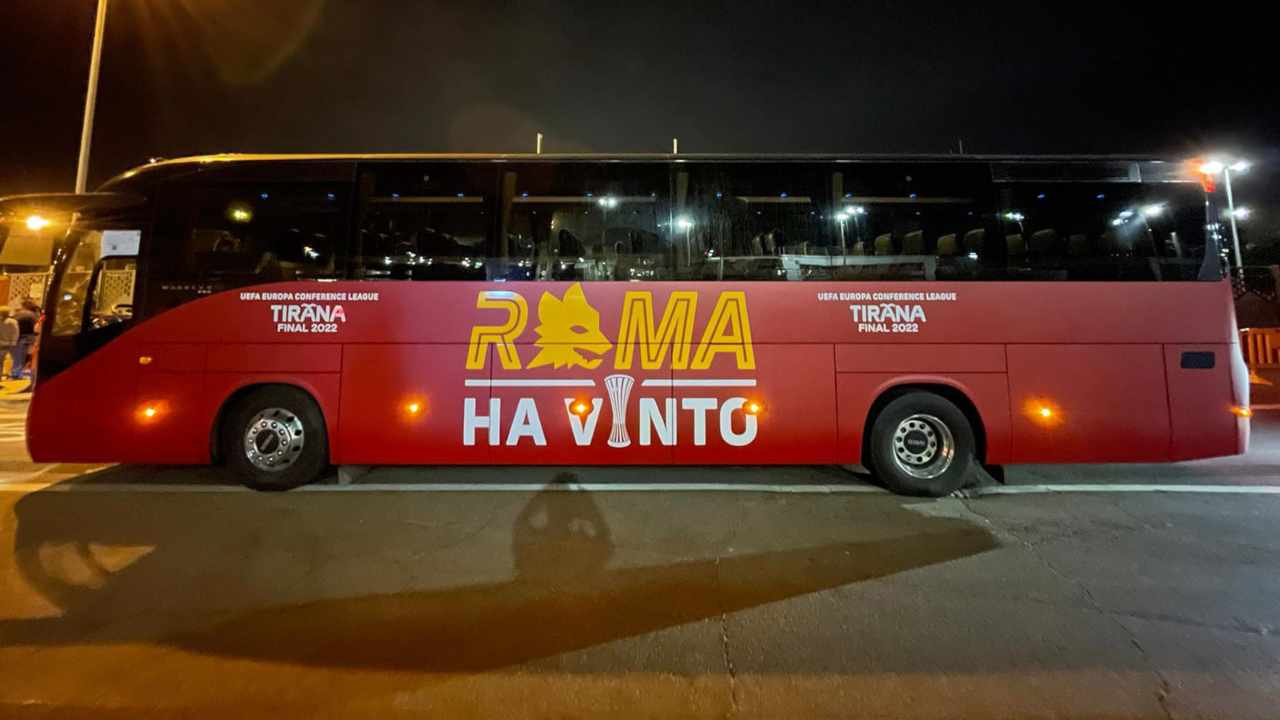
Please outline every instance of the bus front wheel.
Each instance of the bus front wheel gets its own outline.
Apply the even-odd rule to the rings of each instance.
[[[310,396],[298,389],[286,386],[265,386],[252,391],[240,399],[227,411],[221,429],[223,455],[228,469],[244,484],[257,490],[286,490],[309,483],[320,477],[328,463],[327,438],[322,414]]]
[[[870,434],[868,465],[877,479],[893,492],[906,495],[938,497],[947,495],[963,487],[972,475],[976,452],[975,436],[969,420],[957,406],[941,396],[926,391],[912,391],[892,400],[876,417]]]

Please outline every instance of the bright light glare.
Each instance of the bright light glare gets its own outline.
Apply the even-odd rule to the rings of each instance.
[[[856,205],[849,208],[849,212],[853,215],[865,215],[867,211],[865,207],[860,205]]]
[[[618,206],[619,202],[617,198],[610,196],[606,196],[601,198],[597,201],[599,206],[609,209],[615,208]]]
[[[1165,206],[1162,204],[1150,204],[1142,207],[1142,214],[1146,217],[1150,218],[1159,216],[1164,212]]]
[[[750,401],[746,406],[746,412],[751,415],[757,415],[763,410],[763,406],[759,403],[754,401]]]
[[[1252,417],[1253,413],[1251,408],[1242,406],[1232,406],[1231,412],[1239,417],[1246,418]]]
[[[26,226],[29,230],[36,231],[41,230],[49,225],[51,221],[44,217],[39,215],[31,215],[26,220]]]
[[[1199,167],[1200,172],[1207,175],[1216,175],[1222,172],[1225,166],[1222,162],[1214,160],[1204,163]]]
[[[1242,173],[1246,171],[1250,168],[1250,163],[1245,160],[1238,160],[1231,165],[1230,168],[1233,172]]]
[[[1247,207],[1236,207],[1232,213],[1235,218],[1239,220],[1244,220],[1249,218],[1252,213],[1251,209]]]
[[[1003,217],[1008,221],[1017,222],[1021,222],[1026,218],[1022,213],[1015,211],[1005,213]]]
[[[1052,409],[1046,406],[1042,406],[1037,413],[1043,418],[1048,419],[1052,417],[1053,413]]]
[[[586,402],[581,401],[577,401],[572,407],[573,412],[578,415],[585,415],[588,411],[589,407]]]
[[[694,226],[694,222],[690,219],[686,217],[681,217],[676,220],[676,224],[679,229],[684,230],[689,230]]]
[[[404,408],[409,415],[415,416],[421,413],[424,407],[422,402],[415,400],[407,403]]]

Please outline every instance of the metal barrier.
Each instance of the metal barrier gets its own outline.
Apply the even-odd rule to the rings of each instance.
[[[1241,330],[1241,340],[1246,362],[1250,370],[1280,368],[1280,328],[1253,328]]]

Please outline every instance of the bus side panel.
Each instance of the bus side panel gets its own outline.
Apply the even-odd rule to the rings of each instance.
[[[841,372],[1002,372],[1006,370],[1005,347],[1000,344],[937,344],[919,343],[873,344],[836,344],[836,371]]]
[[[1082,345],[1011,345],[1007,347],[1013,438],[1013,463],[1122,462],[1166,461],[1169,456],[1170,426],[1162,345],[1149,344],[1124,344]]]
[[[29,409],[27,421],[27,444],[30,455],[36,462],[120,462],[124,452],[145,452],[145,448],[135,439],[138,420],[136,403],[140,345],[135,338],[125,335],[113,341],[109,346],[82,359],[74,368],[48,379],[39,379]]]
[[[778,344],[756,343],[750,352],[756,368],[739,370],[738,345],[719,345],[725,351],[713,353],[708,369],[675,371],[676,382],[687,383],[675,387],[679,423],[675,462],[679,464],[802,464],[843,462],[842,448],[837,444],[837,409],[834,388],[834,351],[830,344]],[[696,444],[694,432],[695,411],[686,407],[709,407],[703,414],[705,431],[703,444]],[[748,417],[744,407],[753,401],[762,409],[753,417]]]
[[[333,457],[334,464],[369,464],[390,465],[443,463],[480,464],[490,461],[485,429],[477,429],[473,446],[464,445],[464,398],[475,399],[475,415],[488,415],[489,387],[466,387],[465,379],[488,380],[489,370],[480,370],[464,378],[467,344],[354,344],[345,346],[342,360],[341,411]]]
[[[906,385],[943,385],[959,391],[973,403],[985,431],[986,441],[985,463],[1002,464],[1010,460],[1010,421],[1007,377],[1002,373],[938,373],[905,375],[898,373],[839,373],[837,376],[839,463],[862,463],[861,455],[863,434],[871,429],[865,425],[869,411],[876,398],[895,387]]]
[[[1234,401],[1231,374],[1231,344],[1215,345],[1168,345],[1164,347],[1172,430],[1171,459],[1181,460],[1236,454],[1239,450],[1238,418],[1230,412]]]
[[[131,432],[126,443],[121,444],[118,462],[193,464],[209,462],[208,435],[199,429],[208,427],[208,410],[204,384],[206,360],[206,345],[191,343],[151,343],[144,345],[134,370],[138,377],[136,399],[132,405]]]

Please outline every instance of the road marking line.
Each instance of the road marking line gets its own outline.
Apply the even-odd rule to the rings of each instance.
[[[641,382],[642,386],[657,387],[755,387],[757,383],[755,379],[648,379]]]
[[[1166,484],[1039,484],[1033,485],[992,486],[973,488],[962,491],[964,497],[978,497],[994,495],[1043,494],[1054,493],[1156,493],[1280,495],[1280,486],[1270,485],[1188,485]]]
[[[593,387],[595,384],[594,380],[588,379],[497,379],[493,380],[475,379],[467,379],[463,382],[465,387]]]

